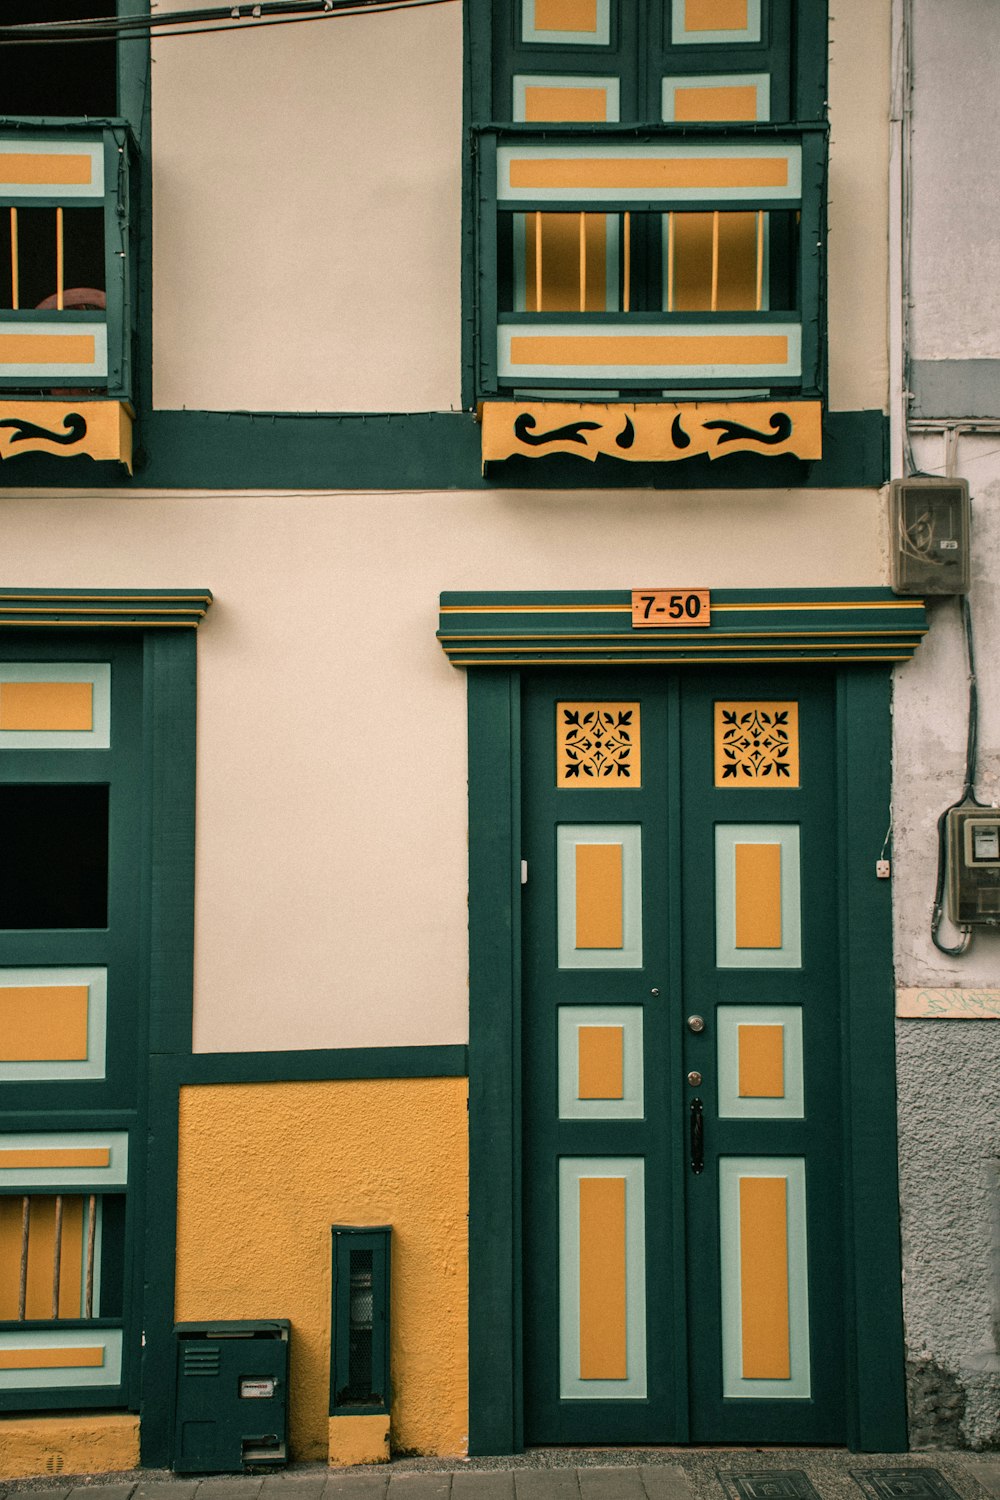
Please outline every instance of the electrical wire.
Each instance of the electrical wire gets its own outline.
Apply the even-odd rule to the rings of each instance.
[[[166,12],[159,15],[85,18],[77,20],[0,26],[0,43],[3,47],[89,44],[104,40],[123,41],[187,35],[201,35],[234,30],[248,31],[270,26],[389,13],[452,3],[457,0],[254,0],[254,3],[212,7],[194,11]]]
[[[966,924],[957,924],[962,935],[960,943],[954,946],[943,943],[938,936],[943,913],[944,894],[947,866],[947,819],[952,811],[965,806],[985,807],[975,796],[978,744],[978,690],[972,622],[968,594],[961,595],[961,611],[969,677],[969,697],[965,776],[961,795],[958,800],[944,810],[937,821],[938,847],[938,863],[937,880],[931,925],[931,936],[936,948],[948,957],[958,957],[966,952],[972,940],[973,928]]]

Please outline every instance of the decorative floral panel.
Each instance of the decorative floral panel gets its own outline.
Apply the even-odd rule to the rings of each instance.
[[[794,702],[722,702],[715,703],[715,785],[729,787],[799,787],[799,764],[798,705]]]
[[[559,702],[557,706],[557,787],[627,787],[640,785],[640,705],[636,702]]]

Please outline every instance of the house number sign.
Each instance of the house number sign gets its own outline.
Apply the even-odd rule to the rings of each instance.
[[[651,588],[642,590],[633,590],[631,597],[632,626],[637,628],[644,627],[709,627],[711,614],[710,591],[706,589]]]

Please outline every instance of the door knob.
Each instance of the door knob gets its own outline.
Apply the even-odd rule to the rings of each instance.
[[[705,1030],[705,1021],[700,1015],[692,1015],[687,1018],[687,1025],[689,1030],[693,1033],[698,1034]]]
[[[690,1071],[687,1075],[687,1080],[690,1086],[697,1087],[701,1085],[703,1080],[702,1075],[699,1071]]]

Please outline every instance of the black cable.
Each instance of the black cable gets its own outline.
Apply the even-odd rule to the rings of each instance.
[[[938,863],[937,880],[931,924],[931,936],[936,948],[945,955],[952,957],[960,956],[966,952],[972,940],[972,927],[965,924],[958,924],[963,936],[960,945],[950,946],[941,942],[938,935],[943,913],[944,893],[947,862],[947,816],[957,808],[967,805],[978,807],[985,806],[975,796],[978,743],[978,691],[971,612],[967,593],[961,597],[961,611],[969,674],[969,698],[965,777],[960,798],[944,810],[937,821],[938,845]]]
[[[3,47],[83,44],[103,40],[144,40],[153,36],[197,35],[230,30],[251,30],[261,26],[381,14],[455,2],[451,0],[258,0],[244,1],[240,4],[144,16],[111,17],[0,26],[0,43]],[[203,24],[221,20],[219,25]]]

